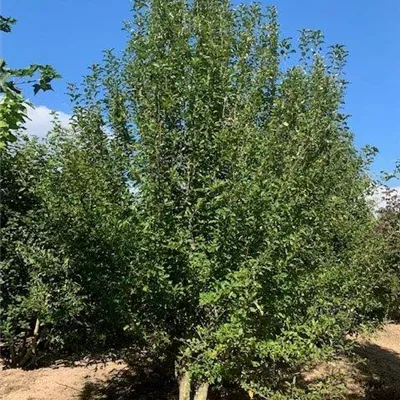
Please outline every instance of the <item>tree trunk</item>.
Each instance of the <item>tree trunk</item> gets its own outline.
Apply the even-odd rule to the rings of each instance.
[[[14,368],[17,366],[16,352],[15,351],[14,343],[12,340],[9,347],[10,353],[11,363],[11,367]]]
[[[187,371],[180,377],[179,386],[179,400],[190,400],[191,385],[189,373]]]
[[[209,383],[207,383],[205,382],[200,385],[197,390],[194,397],[194,400],[207,400],[208,391],[209,387]]]
[[[20,363],[19,363],[21,367],[24,367],[25,365],[30,359],[32,355],[36,356],[36,352],[38,341],[40,323],[39,319],[36,319],[35,327],[34,330],[33,334],[34,334],[31,346],[27,351],[27,352]]]

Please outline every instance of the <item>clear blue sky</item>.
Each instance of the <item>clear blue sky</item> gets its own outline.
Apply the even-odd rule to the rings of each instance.
[[[380,154],[374,165],[374,170],[391,169],[396,159],[400,157],[400,0],[278,0],[264,3],[277,5],[283,35],[296,37],[298,29],[307,28],[324,30],[327,43],[340,43],[345,45],[351,53],[346,71],[348,79],[351,83],[346,96],[346,112],[351,113],[350,125],[356,136],[357,145],[371,144],[379,148]],[[35,104],[66,112],[70,109],[65,93],[65,82],[79,82],[91,63],[101,61],[101,51],[108,48],[123,49],[126,34],[121,29],[123,21],[130,18],[131,0],[1,0],[1,14],[18,18],[18,23],[11,34],[3,35],[0,43],[1,54],[11,66],[17,67],[32,63],[50,63],[63,75],[63,80],[55,85],[55,92],[37,95],[34,99]]]

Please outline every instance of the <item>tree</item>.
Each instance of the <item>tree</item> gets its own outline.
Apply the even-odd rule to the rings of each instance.
[[[400,319],[400,194],[397,189],[393,189],[386,187],[383,193],[384,194],[385,206],[379,210],[378,215],[377,235],[383,241],[384,245],[381,251],[391,277],[391,281],[389,286],[391,290],[391,302],[390,306],[389,317],[393,319]],[[393,174],[387,174],[386,179],[389,180],[394,178],[398,178],[400,164],[398,162],[396,168]]]
[[[15,143],[9,143],[6,150],[2,152],[1,163],[1,295],[1,324],[2,342],[8,347],[2,350],[2,355],[7,357],[7,351],[12,366],[23,365],[30,360],[36,351],[37,339],[36,327],[37,313],[45,304],[46,291],[40,285],[40,277],[44,273],[34,268],[34,260],[41,256],[32,251],[37,237],[33,221],[41,205],[41,200],[35,189],[45,168],[47,160],[47,152],[45,146],[38,144],[35,140],[21,139]]]
[[[17,131],[24,129],[23,125],[27,118],[27,108],[32,105],[24,99],[20,85],[28,83],[33,85],[34,94],[40,91],[52,90],[51,81],[61,76],[49,65],[43,65],[33,64],[26,68],[10,69],[4,59],[0,58],[0,112],[1,192],[1,223],[0,227],[2,232],[1,243],[1,273],[2,288],[1,303],[7,310],[2,310],[1,330],[7,341],[11,340],[10,350],[12,360],[15,365],[16,358],[14,341],[21,342],[15,335],[14,329],[15,325],[20,326],[20,310],[26,313],[25,307],[20,305],[22,297],[28,290],[27,282],[30,276],[28,265],[15,251],[27,237],[28,232],[26,224],[29,214],[37,208],[40,201],[32,190],[34,182],[38,180],[44,161],[44,148],[33,141],[25,146],[21,142],[16,144],[12,150],[8,147],[17,140]],[[9,33],[16,22],[15,18],[0,16],[0,32]],[[20,81],[22,79],[36,77],[36,80]],[[34,337],[32,350],[36,346]],[[26,337],[21,341],[26,342]]]
[[[126,98],[136,137],[134,160],[139,218],[141,224],[140,249],[133,271],[135,278],[134,305],[142,326],[167,338],[181,378],[181,399],[189,398],[191,381],[200,389],[196,398],[205,398],[209,384],[228,380],[263,396],[270,396],[300,365],[332,352],[343,340],[345,334],[357,331],[363,323],[384,316],[386,295],[380,292],[382,263],[371,255],[373,219],[365,201],[365,191],[368,184],[361,157],[354,148],[352,135],[340,110],[345,86],[341,71],[345,63],[346,51],[342,46],[332,46],[327,56],[323,55],[322,32],[302,31],[299,65],[284,69],[282,62],[292,50],[290,42],[280,38],[275,8],[269,8],[266,16],[259,5],[232,7],[230,1],[155,1],[135,1],[135,21],[125,55],[124,77],[130,98]]]
[[[124,342],[124,329],[129,315],[126,311],[129,291],[126,284],[129,266],[128,256],[134,249],[130,241],[135,238],[124,219],[129,217],[130,196],[121,165],[123,151],[116,143],[108,141],[101,119],[88,107],[82,108],[77,106],[69,128],[62,128],[56,121],[45,145],[28,138],[10,144],[2,159],[2,211],[1,262],[2,284],[1,331],[9,352],[11,365],[24,367],[35,363],[47,353],[109,350]]]

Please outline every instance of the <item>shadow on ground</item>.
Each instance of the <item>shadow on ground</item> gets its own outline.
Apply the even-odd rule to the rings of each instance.
[[[178,398],[178,389],[176,381],[172,376],[167,376],[160,371],[145,368],[136,373],[129,369],[124,369],[113,376],[109,381],[105,382],[100,381],[96,382],[87,382],[82,391],[79,398],[81,400],[174,400]],[[236,388],[221,390],[211,390],[208,397],[209,400],[247,400],[250,399],[246,393]]]
[[[162,368],[146,367],[140,368],[124,369],[115,374],[107,381],[87,382],[80,395],[80,400],[170,400],[178,398],[178,388],[173,375],[166,375]],[[376,344],[365,342],[356,345],[354,350],[355,356],[356,373],[360,388],[359,395],[348,393],[347,400],[353,399],[362,400],[400,400],[400,354],[384,348]],[[236,390],[226,390],[222,392],[210,392],[209,400],[223,399],[228,400],[241,400],[249,398],[247,394]],[[331,399],[331,397],[324,397],[324,399]]]
[[[150,368],[135,368],[134,370],[126,369],[120,371],[113,375],[111,379],[105,382],[87,382],[84,387],[80,396],[80,400],[151,400],[155,399],[164,400],[175,399],[177,396],[177,389],[175,380],[156,369]]]
[[[364,343],[362,344],[357,344],[355,348],[355,353],[364,361],[358,363],[357,366],[361,373],[365,378],[365,398],[369,400],[400,400],[400,354],[389,350],[373,343]]]

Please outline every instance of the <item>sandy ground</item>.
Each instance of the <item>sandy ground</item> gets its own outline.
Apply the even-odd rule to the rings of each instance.
[[[63,366],[27,371],[17,369],[11,370],[4,370],[0,372],[0,400],[60,400],[141,399],[160,398],[151,392],[146,391],[146,395],[140,395],[138,390],[138,376],[135,383],[119,378],[131,374],[123,363],[109,362],[89,365]],[[343,398],[350,400],[400,400],[400,324],[389,324],[371,338],[358,340],[356,352],[365,361],[361,363],[355,359],[342,359],[320,366],[305,374],[305,381],[312,381],[332,375],[342,374],[345,378],[346,386]],[[155,383],[148,382],[148,386],[159,385],[155,377]]]
[[[105,382],[124,368],[125,365],[111,362],[106,364],[95,364],[84,366],[49,368],[42,368],[37,370],[25,371],[20,369],[4,370],[0,372],[0,400],[60,400],[85,399],[85,392],[90,385],[94,383]]]

